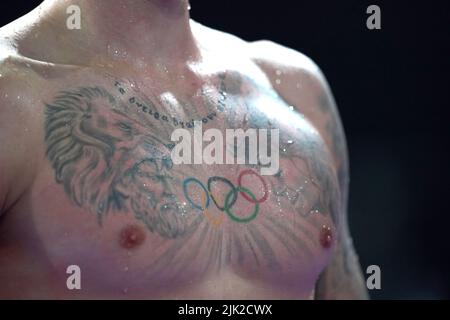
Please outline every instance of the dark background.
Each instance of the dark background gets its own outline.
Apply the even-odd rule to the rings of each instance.
[[[327,77],[336,98],[347,135],[351,163],[350,224],[355,244],[364,270],[371,264],[379,265],[382,273],[382,290],[371,290],[372,299],[450,299],[450,230],[449,205],[449,132],[448,128],[450,69],[450,1],[371,1],[359,0],[333,1],[279,0],[275,1],[255,0],[191,0],[193,18],[205,25],[231,33],[248,40],[268,39],[303,52],[317,62]],[[41,1],[17,0],[3,2],[0,6],[0,24],[4,25],[37,6]],[[381,7],[382,29],[373,31],[366,29],[366,8],[374,3]]]

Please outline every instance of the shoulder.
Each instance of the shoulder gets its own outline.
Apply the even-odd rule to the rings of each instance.
[[[0,114],[5,115],[5,113],[9,113],[14,114],[22,109],[18,109],[28,100],[25,98],[33,96],[37,92],[39,92],[39,86],[42,81],[42,75],[39,73],[43,63],[35,61],[19,55],[0,42]],[[4,120],[2,116],[0,119]]]
[[[283,96],[289,100],[297,100],[300,96],[304,98],[306,93],[321,95],[330,93],[326,79],[318,65],[309,57],[297,51],[268,40],[262,40],[248,43],[248,50],[250,58],[257,64],[270,80],[276,90]]]
[[[273,42],[264,40],[248,43],[250,57],[267,76],[275,90],[290,104],[307,118],[321,134],[333,157],[342,188],[347,189],[348,169],[347,149],[344,132],[337,107],[329,85],[321,69],[312,59],[301,53]]]
[[[319,68],[313,60],[305,55],[295,50],[268,40],[261,40],[253,42],[248,42],[249,50],[253,59],[258,63],[268,67],[276,67],[293,71],[309,73],[318,75],[320,72]]]
[[[5,39],[5,35],[0,31],[0,90],[2,90],[0,98],[4,100],[12,96],[7,91],[14,93],[17,91],[26,92],[22,91],[35,86],[30,86],[30,84],[38,84],[38,80],[42,80],[43,76],[42,72],[45,67],[49,68],[50,64],[45,62],[35,60],[25,57],[18,53],[14,47],[15,44]]]
[[[283,99],[306,117],[321,133],[329,144],[329,132],[325,130],[330,121],[340,121],[333,95],[326,79],[319,66],[309,57],[297,51],[267,40],[248,43],[248,50],[250,59],[263,71],[273,87]]]
[[[36,162],[36,146],[40,144],[36,123],[37,108],[35,96],[40,89],[34,86],[36,74],[32,69],[32,64],[19,56],[0,47],[0,172],[0,213],[7,211],[10,207],[22,194],[32,180],[34,173],[34,166]]]
[[[192,23],[193,30],[201,42],[202,46],[212,50],[216,56],[220,56],[223,61],[227,61],[229,65],[239,65],[243,73],[251,72],[254,75],[260,72],[269,80],[273,88],[282,96],[287,100],[293,100],[293,106],[297,104],[299,97],[306,98],[306,94],[311,98],[315,95],[330,94],[326,80],[317,64],[310,58],[299,52],[268,40],[262,40],[251,42],[246,41],[234,35],[207,27],[195,22]],[[255,69],[249,67],[250,64],[256,67]],[[303,92],[299,96],[299,90]],[[256,73],[253,71],[259,69]]]
[[[248,43],[248,50],[250,58],[266,75],[270,81],[273,87],[283,98],[305,116],[321,131],[325,138],[329,138],[330,130],[325,130],[327,126],[339,125],[340,120],[335,101],[329,85],[324,74],[318,65],[309,57],[299,52],[267,40],[253,42]]]
[[[8,126],[10,118],[18,113],[22,110],[21,106],[26,102],[21,98],[25,98],[29,96],[29,91],[31,90],[34,76],[32,62],[20,56],[8,45],[3,42],[0,36],[0,130],[5,131]]]

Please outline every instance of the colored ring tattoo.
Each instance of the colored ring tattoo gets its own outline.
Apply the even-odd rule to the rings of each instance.
[[[198,179],[191,177],[186,179],[185,179],[183,183],[183,190],[185,198],[188,200],[192,207],[199,209],[201,211],[209,207],[210,199],[209,194],[207,189]],[[204,209],[200,206],[194,203],[189,196],[187,188],[188,184],[192,182],[195,183],[201,186],[201,187],[204,191],[206,196],[206,205]]]
[[[264,187],[264,194],[262,198],[260,199],[256,199],[253,195],[253,199],[249,197],[246,193],[241,191],[240,194],[248,201],[252,203],[261,203],[266,201],[269,195],[268,188],[268,187],[264,179],[256,172],[250,169],[248,169],[241,172],[238,178],[238,187],[243,188],[241,184],[242,180],[242,177],[245,175],[252,174],[258,177],[259,179],[262,183]]]
[[[209,212],[207,208],[206,207],[203,211],[206,217],[213,226],[217,227],[221,225],[223,221],[225,216],[224,214],[220,214],[220,216],[216,218],[213,217]],[[203,206],[206,206],[206,194],[203,194],[202,199]],[[211,196],[212,198],[212,193]]]
[[[212,182],[218,181],[222,182],[229,186],[233,192],[233,200],[232,198],[230,205],[229,203],[229,207],[233,206],[237,200],[238,193],[235,188],[235,187],[232,183],[232,182],[225,178],[217,176],[215,176],[209,178],[207,184],[207,188],[212,200],[216,206],[220,211],[224,211],[225,209],[225,203],[223,207],[219,206],[219,205],[216,200],[212,193],[211,186]]]
[[[246,193],[252,197],[253,202],[255,205],[253,213],[251,215],[242,218],[237,216],[232,212],[230,211],[230,207],[229,205],[230,199],[233,193],[232,189],[227,195],[225,201],[225,211],[232,220],[236,222],[243,223],[249,222],[255,219],[258,214],[259,210],[259,203],[256,202],[256,198],[251,191],[243,187],[238,186],[236,190],[242,193]]]

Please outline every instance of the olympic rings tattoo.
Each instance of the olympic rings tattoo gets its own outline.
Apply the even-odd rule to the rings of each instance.
[[[231,194],[232,196],[232,191],[231,191],[227,194],[225,202],[225,210],[229,217],[233,220],[240,223],[244,223],[249,222],[256,218],[258,214],[259,210],[259,203],[254,203],[255,205],[253,213],[247,217],[241,218],[237,216],[233,213],[230,211],[230,207],[228,204]],[[256,199],[256,198],[251,191],[243,187],[237,187],[235,191],[239,191],[242,195],[242,193],[246,193],[250,195],[251,196],[253,201],[257,200]]]
[[[220,211],[225,211],[225,205],[221,208],[216,201],[215,197],[212,194],[211,188],[211,184],[216,181],[220,181],[226,184],[230,187],[232,191],[235,190],[235,186],[227,179],[222,177],[216,176],[208,178],[207,187],[208,191],[211,196],[211,198],[216,206]],[[228,205],[231,207],[234,205],[237,200],[237,192],[234,191],[233,194],[233,199],[232,199],[230,204]]]
[[[218,218],[213,218],[208,210],[210,203],[210,199],[219,210],[226,213],[229,217],[232,220],[239,223],[246,223],[255,219],[259,213],[260,203],[264,202],[268,199],[269,193],[268,187],[266,182],[259,174],[252,170],[248,169],[241,172],[238,177],[238,185],[237,187],[229,180],[223,177],[215,176],[209,178],[206,186],[199,180],[193,177],[186,178],[183,182],[183,191],[186,199],[192,207],[204,212],[205,215],[211,223],[217,226],[223,222],[224,216],[222,215]],[[256,175],[262,183],[264,188],[264,195],[259,199],[247,188],[241,186],[243,175]],[[251,214],[243,217],[239,217],[230,210],[237,201],[238,194],[242,194],[243,198],[254,205],[254,209]],[[230,186],[230,191],[226,194],[223,207],[219,205],[216,198],[212,193],[211,187],[214,182],[220,182]],[[197,184],[203,189],[204,193],[201,198],[202,205],[193,202],[188,192],[188,186],[192,183]]]
[[[189,202],[191,206],[202,211],[207,208],[209,207],[210,200],[209,193],[205,186],[204,186],[202,182],[195,178],[191,177],[186,179],[185,179],[183,183],[183,190],[185,197]],[[194,182],[200,186],[208,196],[206,199],[206,204],[205,202],[204,208],[192,202],[191,198],[189,196],[187,188],[188,184],[192,182]]]
[[[262,177],[259,174],[252,170],[249,169],[247,170],[242,171],[238,177],[238,183],[239,187],[242,187],[241,182],[242,184],[242,178],[244,175],[248,175],[250,174],[254,175],[258,177],[262,183],[264,187],[264,194],[262,198],[261,199],[257,199],[253,197],[251,198],[245,193],[247,192],[240,191],[240,194],[248,201],[252,203],[261,203],[266,201],[268,197],[269,193],[268,187],[266,183]]]
[[[217,218],[215,218],[210,214],[208,209],[206,207],[203,211],[206,217],[214,226],[218,227],[223,221],[225,216],[223,214],[221,215]],[[202,196],[202,202],[205,207],[206,205],[206,196],[205,192]],[[212,195],[211,196],[212,198]]]

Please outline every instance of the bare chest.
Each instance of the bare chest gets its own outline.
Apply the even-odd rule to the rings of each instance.
[[[140,294],[188,290],[203,282],[226,278],[230,275],[262,286],[292,290],[310,290],[328,258],[334,243],[338,193],[334,175],[320,137],[308,121],[288,106],[273,92],[241,84],[239,90],[228,83],[204,88],[185,102],[174,94],[167,93],[154,96],[144,94],[128,82],[115,81],[109,84],[94,84],[68,88],[44,103],[42,131],[46,157],[46,164],[21,209],[20,216],[29,215],[28,223],[20,229],[28,230],[36,249],[49,269],[64,278],[67,265],[79,265],[83,272],[85,285],[91,293],[126,292]]]

